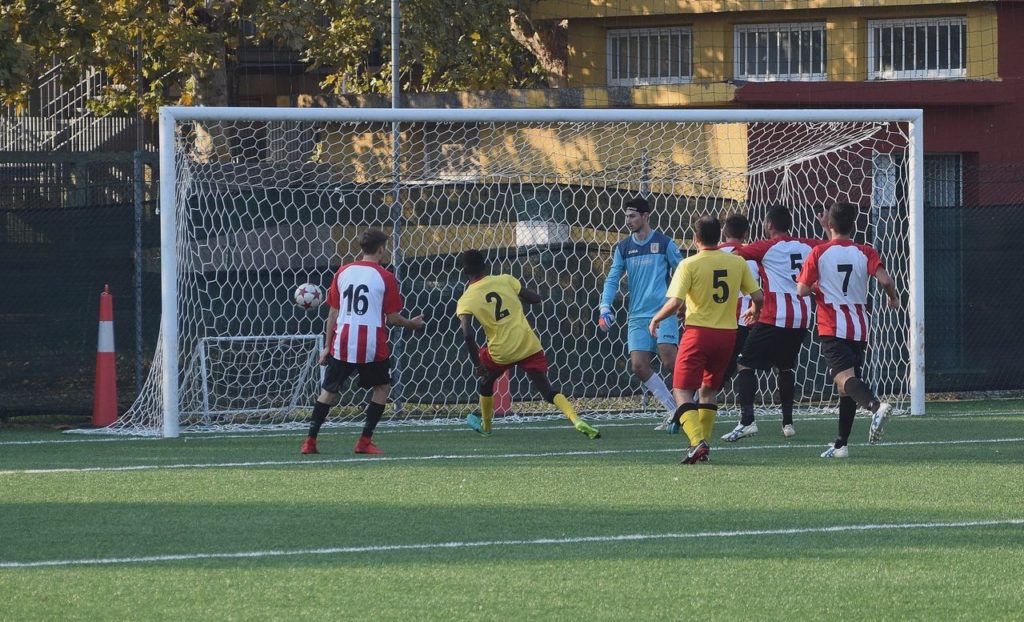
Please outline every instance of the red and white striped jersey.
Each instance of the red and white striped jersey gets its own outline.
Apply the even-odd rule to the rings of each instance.
[[[813,249],[797,280],[815,290],[815,296],[818,307],[818,332],[820,336],[831,336],[866,343],[871,315],[868,309],[868,281],[883,265],[878,253],[870,246],[855,243],[850,240],[834,240]]]
[[[394,275],[376,263],[359,260],[339,267],[327,293],[327,302],[333,308],[339,310],[335,331],[330,347],[331,356],[338,360],[353,363],[366,363],[385,360],[389,354],[387,326],[385,320],[386,315],[400,311],[402,306],[398,282]]]
[[[744,326],[740,318],[749,308],[752,303],[750,295],[740,295],[737,310],[737,326]],[[761,281],[759,267],[756,261],[751,260],[747,260],[746,263],[752,274],[756,283],[761,287]],[[718,247],[720,251],[731,253],[735,253],[735,250],[743,246],[731,243],[727,243]]]
[[[764,296],[764,301],[758,322],[785,328],[808,328],[811,323],[811,304],[809,300],[796,295],[796,280],[807,257],[813,248],[824,243],[824,240],[809,239],[782,236],[755,242],[737,248],[735,253],[748,260],[756,261],[759,267],[761,285]]]

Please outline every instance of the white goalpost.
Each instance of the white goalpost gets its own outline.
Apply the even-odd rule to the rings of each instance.
[[[595,329],[598,299],[614,246],[624,235],[621,204],[628,196],[645,195],[654,206],[653,226],[675,239],[685,254],[693,250],[690,222],[701,215],[747,214],[756,240],[768,208],[781,203],[793,210],[796,236],[823,237],[814,215],[837,200],[862,206],[856,239],[873,244],[898,282],[904,307],[891,311],[877,291],[865,373],[875,390],[910,415],[924,413],[923,158],[922,111],[909,109],[863,110],[296,109],[164,107],[160,110],[161,332],[149,378],[134,405],[106,431],[176,437],[183,430],[304,426],[321,377],[316,365],[327,309],[308,312],[293,306],[290,292],[301,282],[327,286],[338,266],[356,257],[355,236],[366,227],[382,228],[392,236],[392,268],[399,278],[406,309],[427,315],[427,331],[413,336],[392,329],[394,390],[388,421],[416,422],[462,419],[476,401],[475,382],[455,337],[454,301],[463,290],[454,258],[469,247],[483,250],[496,271],[510,272],[547,297],[530,315],[553,364],[553,379],[587,416],[657,416],[626,364],[624,301],[616,298],[617,329],[606,336]],[[821,363],[817,338],[807,339],[797,369],[797,413],[833,408],[838,399]],[[512,411],[520,417],[543,416],[553,411],[533,396],[522,378],[511,378]],[[352,393],[332,412],[329,424],[358,419],[364,395]],[[760,409],[773,409],[775,381],[760,375]],[[728,384],[723,391],[726,411],[735,399]]]

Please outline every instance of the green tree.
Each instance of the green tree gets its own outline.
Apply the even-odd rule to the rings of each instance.
[[[150,116],[165,103],[228,105],[239,46],[246,42],[260,44],[269,42],[298,51],[311,68],[326,72],[322,87],[328,93],[390,93],[390,0],[343,2],[330,0],[9,0],[0,5],[0,103],[24,105],[35,80],[57,61],[62,62],[66,79],[74,80],[88,68],[102,69],[110,84],[92,105],[98,112],[134,110],[137,104]],[[528,23],[526,12],[530,0],[401,0],[401,87],[407,91],[499,89],[536,85],[545,79],[546,58],[540,60],[516,24]],[[142,94],[136,94],[136,53],[142,42]]]
[[[0,98],[5,104],[24,105],[36,78],[58,62],[63,64],[63,77],[69,81],[77,80],[87,68],[101,69],[110,82],[98,100],[90,103],[100,110],[132,110],[139,101],[136,91],[136,53],[141,39],[143,90],[140,105],[150,114],[160,105],[169,102],[222,104],[227,102],[224,74],[229,56],[237,44],[237,5],[232,2],[178,2],[169,4],[162,0],[12,0],[0,7],[0,32],[11,35],[0,38]]]

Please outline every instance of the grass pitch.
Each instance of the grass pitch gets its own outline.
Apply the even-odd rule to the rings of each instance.
[[[375,439],[388,454],[381,458],[351,454],[357,431],[325,431],[318,456],[299,456],[303,433],[196,435],[170,441],[68,436],[40,428],[0,429],[0,620],[99,619],[581,619],[1019,619],[1024,601],[1024,406],[1020,401],[929,404],[929,416],[891,419],[883,445],[866,446],[867,418],[857,418],[849,459],[826,461],[817,456],[835,433],[834,417],[797,419],[798,436],[784,441],[778,419],[760,421],[761,435],[732,444],[714,442],[710,465],[680,466],[683,438],[652,431],[654,420],[600,424],[604,438],[591,442],[562,422],[497,427],[491,439],[462,428],[381,428]],[[716,440],[734,421],[723,418],[716,425]]]

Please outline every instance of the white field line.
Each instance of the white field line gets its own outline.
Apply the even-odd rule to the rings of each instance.
[[[153,441],[166,441],[160,436],[136,436],[118,435],[94,438],[53,439],[18,441],[0,441],[0,446],[126,442]],[[257,439],[283,437],[305,437],[306,430],[297,430],[278,432],[255,431],[224,434],[197,432],[183,434],[180,439],[190,442],[208,440],[237,439]],[[392,433],[404,433],[473,432],[462,423],[439,425],[426,424],[421,427],[410,424],[399,425],[382,422],[377,430]],[[961,413],[898,417],[900,421],[927,421],[950,418],[978,418],[1023,415],[1020,411],[1007,412]],[[631,420],[626,422],[601,421],[595,425],[601,428],[649,427],[661,421],[661,415],[653,415],[648,419]],[[549,430],[567,424],[553,419],[548,425],[508,424],[508,429],[519,431]],[[348,430],[335,427],[323,428],[320,436],[358,436],[362,429],[354,426]],[[807,422],[836,421],[836,416],[816,416],[812,417],[796,417],[795,423]],[[781,422],[781,416],[758,417],[758,422]],[[721,417],[719,421],[731,420],[731,417]]]
[[[332,459],[311,459],[210,463],[189,463],[134,465],[102,467],[69,467],[41,469],[0,470],[0,476],[103,472],[148,471],[186,469],[246,468],[257,467],[294,466],[361,463],[415,462],[536,458],[669,453],[682,453],[683,446],[672,448],[652,448],[609,450],[589,450],[546,452],[479,453],[467,454],[439,454],[420,456],[367,456]],[[941,446],[967,444],[1012,443],[1024,442],[1024,437],[990,439],[963,439],[947,441],[917,441],[876,443],[870,447],[899,447],[923,445]],[[821,449],[824,445],[804,443],[800,444],[789,443],[772,445],[715,445],[714,452],[731,451],[813,449]],[[866,446],[853,443],[852,447]]]
[[[1024,525],[1024,519],[997,519],[979,521],[843,525],[797,528],[650,534],[639,534],[510,540],[460,541],[408,544],[387,544],[352,547],[332,547],[309,549],[247,551],[212,553],[188,553],[152,556],[95,558],[29,561],[25,562],[0,561],[0,569],[17,569],[90,565],[119,565],[218,559],[241,559],[327,555],[338,555],[448,549],[476,549],[496,547],[539,546],[670,540],[720,538],[744,538],[762,536],[780,536],[831,533],[843,533],[872,531],[954,529]]]

